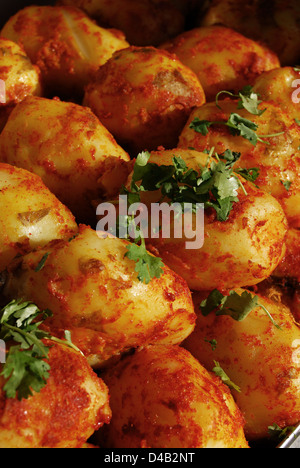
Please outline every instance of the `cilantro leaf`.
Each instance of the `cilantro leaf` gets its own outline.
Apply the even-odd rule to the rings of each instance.
[[[155,277],[160,278],[164,271],[164,265],[161,259],[150,254],[147,250],[145,244],[143,237],[141,245],[131,244],[126,247],[128,251],[125,256],[134,261],[136,264],[135,270],[138,274],[138,279],[146,284],[147,284]]]
[[[289,191],[290,188],[292,184],[292,181],[288,180],[284,181],[282,180],[279,182],[281,182],[287,191]]]
[[[12,301],[0,310],[0,338],[10,343],[5,362],[0,373],[6,380],[3,388],[6,394],[7,398],[27,398],[31,395],[33,391],[39,392],[46,384],[49,377],[50,366],[47,360],[49,354],[50,346],[46,346],[42,339],[45,339],[70,346],[80,352],[80,350],[68,340],[66,341],[53,337],[47,332],[39,328],[41,323],[52,314],[49,310],[40,311],[35,304],[18,299]]]
[[[268,316],[275,327],[280,329],[280,326],[276,324],[269,312],[261,303],[260,305],[258,296],[254,295],[247,291],[243,291],[240,296],[235,290],[229,291],[229,295],[224,295],[216,289],[211,292],[207,298],[200,303],[199,308],[203,315],[205,316],[214,311],[216,315],[227,315],[237,321],[243,321],[248,316],[251,311],[257,307],[261,307]]]
[[[234,384],[225,372],[217,361],[214,361],[214,363],[215,367],[211,370],[219,377],[220,377],[223,382],[229,387],[237,391],[237,392],[241,392],[241,389],[235,384]]]

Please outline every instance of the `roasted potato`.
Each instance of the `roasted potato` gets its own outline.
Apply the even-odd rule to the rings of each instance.
[[[76,329],[71,338],[87,356],[90,363],[95,367],[103,364],[110,358],[138,346],[142,346],[148,343],[179,343],[189,335],[194,327],[194,314],[191,294],[184,280],[165,266],[163,276],[154,279],[148,284],[139,280],[135,268],[135,262],[125,257],[127,241],[112,237],[100,237],[104,233],[99,233],[87,226],[82,225],[78,235],[72,240],[47,246],[43,250],[24,257],[17,267],[9,276],[3,293],[13,298],[26,298],[37,304],[40,309],[50,308],[54,315],[46,321],[52,329]],[[47,254],[47,262],[39,272],[35,271],[41,260]],[[86,332],[85,339],[79,336],[83,328]]]
[[[263,101],[272,101],[279,105],[279,106],[293,118],[300,118],[300,70],[292,67],[280,67],[273,70],[264,72],[257,78],[253,84],[253,92],[256,92]]]
[[[95,439],[99,440],[101,447],[118,448],[137,448],[145,446],[151,448],[248,448],[243,431],[243,418],[231,395],[229,390],[217,376],[207,371],[190,353],[178,346],[156,346],[147,347],[126,358],[102,375],[109,389],[112,414],[111,422],[106,431],[101,430],[95,433]]]
[[[0,37],[0,81],[1,79],[0,92],[1,96],[0,101],[0,132],[1,132],[6,123],[9,116],[15,105],[23,100],[27,95],[35,95],[39,96],[43,94],[41,83],[40,71],[37,67],[33,65],[21,47],[17,44],[7,39]]]
[[[40,392],[35,392],[27,399],[7,398],[3,389],[5,382],[4,378],[0,375],[0,395],[1,399],[0,420],[0,448],[80,448],[96,430],[104,424],[108,423],[111,417],[108,390],[103,381],[94,373],[84,357],[80,353],[60,344],[56,344],[51,341],[47,344],[51,347],[47,361],[50,366],[50,375],[46,385]]]
[[[203,299],[208,298],[208,293],[201,292],[193,295],[195,309],[198,316],[195,330],[182,345],[209,370],[214,367],[214,361],[218,362],[229,378],[239,389],[231,388],[235,400],[245,418],[246,422],[244,430],[248,441],[268,438],[268,427],[276,424],[280,427],[292,426],[298,423],[300,416],[300,391],[299,387],[300,369],[299,353],[300,349],[300,332],[299,325],[295,322],[290,310],[283,304],[271,300],[258,294],[258,306],[254,307],[244,320],[234,320],[230,315],[219,315],[213,311],[205,317],[199,309]],[[246,291],[241,289],[233,289],[240,295]],[[272,318],[262,309],[260,305],[264,306]],[[212,347],[212,340],[216,344]]]
[[[5,82],[5,98],[6,103],[0,103],[0,107],[11,105],[14,105],[22,101],[27,95],[42,95],[42,89],[39,69],[33,65],[22,48],[17,44],[10,40],[0,37],[0,79]]]
[[[95,77],[87,86],[83,103],[92,109],[106,127],[114,136],[119,144],[127,150],[134,158],[139,151],[155,149],[159,146],[172,147],[176,146],[179,135],[193,107],[201,105],[205,100],[203,89],[195,74],[175,57],[164,51],[151,47],[130,47],[118,52],[99,69]]]
[[[241,153],[239,163],[240,167],[245,169],[258,168],[259,176],[255,182],[260,188],[273,195],[282,205],[291,227],[298,227],[300,222],[300,187],[299,182],[300,154],[298,149],[300,145],[300,127],[292,116],[273,102],[260,102],[258,109],[266,111],[261,115],[252,115],[245,109],[238,109],[237,99],[226,99],[219,102],[220,109],[215,102],[208,103],[193,111],[180,136],[178,147],[183,148],[192,147],[200,151],[214,147],[219,154],[223,153],[226,149]],[[241,118],[245,118],[258,126],[256,133],[260,138],[255,145],[242,136],[233,134],[230,128],[224,125],[233,113],[237,113]],[[211,125],[206,135],[197,132],[190,127],[192,121],[197,118],[211,122],[218,121],[224,124]],[[272,137],[263,136],[276,135]]]
[[[243,88],[246,84],[252,84],[257,77],[264,71],[272,69],[280,66],[280,62],[274,53],[262,45],[240,34],[229,28],[218,26],[211,26],[191,29],[164,43],[159,47],[165,50],[176,55],[182,63],[194,71],[203,87],[207,102],[212,101],[218,92],[225,89],[236,92]]]
[[[95,222],[96,214],[92,202],[96,199],[114,196],[127,179],[128,172],[126,163],[130,160],[129,156],[116,142],[112,136],[89,109],[73,103],[36,97],[28,97],[14,109],[0,137],[0,161],[22,168],[39,175],[45,184],[57,198],[69,208],[80,223],[91,224]]]
[[[51,193],[38,176],[23,169],[14,167],[8,164],[0,163],[0,204],[1,208],[0,215],[0,272],[4,270],[16,256],[27,253],[33,250],[44,246],[51,241],[58,239],[67,239],[73,236],[77,229],[77,225],[71,212]]]
[[[249,2],[245,2],[242,0],[214,0],[210,3],[205,16],[200,18],[199,22],[200,26],[223,25],[232,28],[253,39],[266,44],[278,55],[282,65],[293,65],[299,62],[300,57],[299,53],[300,47],[300,28],[299,24],[300,14],[300,6],[298,0],[289,0],[287,3],[280,0],[274,0],[271,2],[265,2],[261,0],[256,0]]]
[[[233,207],[226,221],[219,221],[215,213],[209,209],[204,211],[204,243],[202,247],[186,249],[186,242],[198,239],[188,239],[183,235],[176,238],[171,225],[170,236],[164,235],[162,229],[157,237],[151,235],[146,240],[147,247],[157,256],[161,257],[166,264],[184,278],[192,290],[212,289],[216,287],[225,288],[232,288],[236,286],[254,285],[268,277],[280,262],[285,252],[285,237],[287,230],[287,222],[282,208],[275,198],[254,186],[251,182],[243,180],[243,185],[247,193],[246,195],[240,186],[238,190],[238,202],[233,203]],[[199,166],[204,167],[207,163],[208,155],[197,151],[177,148],[172,150],[164,150],[152,152],[148,163],[155,163],[159,165],[170,165],[174,156],[181,157],[189,169],[198,170]],[[161,192],[141,192],[141,201],[150,207],[150,203],[157,203],[161,198]],[[127,185],[129,188],[132,175],[130,175]],[[198,229],[203,229],[202,224]]]
[[[183,31],[184,27],[184,16],[168,0],[75,0],[59,0],[58,4],[78,7],[85,11],[88,15],[96,20],[100,26],[107,27],[116,28],[124,33],[128,42],[132,45],[141,46],[146,46],[150,45],[155,46]]]
[[[60,96],[82,96],[83,89],[99,66],[107,61],[115,51],[123,48],[129,45],[122,32],[99,27],[86,15],[80,9],[69,7],[37,6],[29,6],[21,10],[9,19],[2,29],[1,35],[23,46],[26,53],[33,63],[40,68],[44,85],[48,93]]]

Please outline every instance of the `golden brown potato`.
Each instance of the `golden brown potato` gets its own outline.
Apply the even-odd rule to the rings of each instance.
[[[117,365],[106,372],[102,377],[109,387],[112,418],[107,430],[95,433],[95,437],[103,447],[116,448],[137,448],[145,446],[152,448],[248,448],[243,431],[243,418],[231,395],[229,390],[217,376],[209,372],[184,349],[177,346],[159,346],[150,346],[138,351],[132,356],[128,356]]]
[[[0,160],[38,174],[46,185],[72,212],[79,222],[89,224],[94,222],[96,218],[96,212],[91,202],[96,199],[114,196],[126,180],[128,173],[126,163],[130,160],[129,156],[116,142],[112,136],[89,109],[76,104],[36,97],[28,97],[14,109],[0,137]]]
[[[300,30],[299,26],[300,10],[300,5],[298,0],[290,0],[286,2],[279,0],[274,0],[271,2],[265,2],[261,0],[256,0],[249,2],[245,2],[242,0],[213,0],[210,4],[205,16],[200,21],[201,26],[207,26],[219,24],[230,27],[251,38],[265,43],[278,55],[282,65],[294,65],[299,61],[300,39]]]
[[[201,248],[190,246],[188,250],[185,243],[197,240],[193,239],[188,240],[185,235],[176,238],[171,224],[171,234],[168,238],[161,229],[158,239],[153,236],[146,239],[147,246],[156,256],[161,257],[166,264],[185,279],[192,290],[199,290],[215,288],[231,288],[237,285],[241,286],[257,284],[269,276],[281,260],[285,252],[285,237],[287,229],[287,224],[283,210],[278,202],[269,194],[255,187],[251,182],[241,179],[247,194],[239,187],[237,194],[239,201],[233,203],[233,207],[226,221],[219,221],[216,216],[216,212],[208,209],[204,213],[204,243]],[[204,168],[209,156],[196,150],[178,149],[152,152],[149,161],[160,165],[171,165],[173,156],[181,157],[185,162],[188,168],[199,170],[199,165]],[[147,205],[157,202],[161,199],[161,192],[141,192],[141,201]],[[130,184],[131,176],[129,176],[128,187]]]
[[[260,98],[265,101],[273,101],[278,105],[293,118],[300,118],[300,72],[297,68],[287,67],[281,67],[269,71],[263,72],[255,81],[253,85],[253,91],[259,94]]]
[[[27,95],[36,95],[40,96],[42,92],[40,73],[39,69],[33,65],[22,48],[17,44],[0,36],[0,79],[5,82],[5,92],[6,102],[0,105],[1,107],[16,104],[22,101]]]
[[[155,46],[183,31],[184,27],[184,16],[167,0],[67,0],[59,0],[57,4],[79,7],[98,22],[99,26],[116,28],[122,31],[125,35],[127,40],[131,45],[142,46],[150,45]]]
[[[194,73],[182,64],[173,56],[164,51],[151,47],[130,47],[118,52],[104,65],[100,67],[95,78],[86,88],[84,104],[92,109],[106,127],[114,136],[120,145],[126,149],[134,158],[139,151],[155,149],[159,146],[172,147],[176,146],[179,135],[193,107],[202,105],[205,99],[202,87]]]
[[[108,389],[104,383],[92,370],[83,356],[78,352],[63,345],[54,344],[51,340],[48,362],[50,366],[50,375],[46,385],[39,393],[35,392],[28,399],[6,398],[3,389],[4,379],[0,376],[0,395],[1,399],[0,420],[0,448],[80,448],[85,441],[100,427],[104,424],[109,423],[111,412],[109,401]]]
[[[84,87],[98,67],[109,59],[114,52],[129,45],[122,32],[99,27],[79,9],[70,7],[34,6],[29,6],[21,10],[9,19],[2,29],[1,34],[4,37],[22,45],[26,53],[33,63],[39,67],[42,74],[42,78],[48,92],[54,93],[60,96],[65,95],[81,95]]]
[[[204,90],[207,102],[212,101],[218,92],[225,89],[236,92],[243,88],[246,84],[252,84],[257,77],[264,71],[278,67],[281,64],[275,54],[262,45],[255,42],[238,33],[231,29],[219,26],[206,27],[196,28],[186,31],[175,38],[161,45],[160,48],[176,55],[183,64],[187,66],[196,73]]]
[[[163,275],[159,279],[154,277],[149,284],[139,281],[135,268],[135,262],[125,257],[127,241],[111,237],[104,238],[89,227],[81,225],[79,234],[73,240],[46,246],[44,250],[25,256],[20,264],[8,280],[4,293],[13,298],[29,298],[42,309],[49,308],[53,313],[53,317],[48,320],[51,328],[74,329],[72,340],[87,356],[91,364],[95,367],[112,357],[135,347],[155,342],[178,344],[190,334],[194,326],[194,315],[191,294],[184,280],[165,266]],[[49,254],[43,268],[36,273],[37,266],[45,254]],[[84,328],[86,335],[81,335]]]
[[[300,390],[299,386],[300,372],[300,330],[289,309],[284,305],[258,295],[259,303],[267,309],[275,323],[275,325],[262,307],[255,307],[242,321],[238,321],[227,315],[218,315],[213,311],[208,315],[204,316],[199,309],[202,300],[207,298],[208,293],[195,293],[193,297],[196,311],[198,315],[196,329],[182,345],[208,369],[214,368],[214,361],[218,362],[229,378],[240,390],[232,389],[233,396],[238,406],[246,419],[245,432],[247,440],[268,438],[268,426],[275,424],[281,427],[296,425],[300,418]],[[236,289],[234,291],[241,295],[244,290]]]
[[[262,102],[259,106],[259,110],[267,109],[262,115],[252,115],[245,109],[238,109],[237,100],[226,99],[218,102],[221,109],[217,107],[215,102],[206,104],[193,111],[180,136],[178,147],[185,148],[192,147],[200,151],[214,147],[220,155],[227,149],[241,153],[241,157],[238,163],[240,167],[248,169],[259,168],[259,176],[255,182],[260,188],[272,194],[282,205],[291,226],[296,227],[300,225],[300,184],[299,180],[300,160],[300,154],[298,148],[300,144],[300,127],[291,115],[286,112],[273,102]],[[262,141],[258,140],[255,145],[245,138],[239,135],[233,135],[230,129],[225,124],[232,113],[238,113],[241,117],[251,121],[258,126],[256,134],[262,137]],[[197,132],[189,126],[195,118],[212,122],[219,121],[225,123],[210,126],[206,135]],[[263,138],[264,135],[275,135],[280,134],[270,138]]]
[[[44,246],[51,241],[58,239],[68,239],[78,230],[73,216],[69,210],[49,191],[38,176],[20,168],[17,168],[7,164],[0,163],[0,204],[1,208],[0,215],[0,271],[4,270],[14,258],[15,256],[24,254],[40,247]]]

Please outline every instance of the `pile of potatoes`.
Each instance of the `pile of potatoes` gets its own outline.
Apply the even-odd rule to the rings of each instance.
[[[299,7],[295,0],[283,12],[281,2],[274,2],[273,22],[261,30],[263,14],[259,1],[252,3],[253,19],[244,31],[240,0],[206,2],[171,0],[60,0],[45,6],[26,6],[7,21],[0,30],[0,78],[6,85],[6,102],[0,103],[0,302],[3,308],[12,298],[34,302],[41,310],[50,309],[52,314],[43,325],[60,339],[68,329],[78,351],[56,344],[50,354],[51,373],[47,385],[24,401],[5,397],[5,379],[0,374],[0,448],[253,448],[257,442],[268,443],[271,428],[294,428],[300,421],[300,287],[300,209],[300,105],[292,97],[297,79],[300,84],[299,49],[288,37],[291,24],[299,37]],[[192,170],[209,167],[208,154],[212,148],[219,155],[228,150],[241,153],[239,169],[259,169],[255,183],[238,176],[237,198],[226,221],[221,221],[209,210],[204,211],[204,239],[201,248],[186,249],[186,238],[156,236],[145,240],[149,255],[163,259],[163,273],[148,283],[139,280],[135,262],[126,256],[129,241],[97,230],[96,206],[100,203],[115,203],[121,191],[131,186],[135,161],[140,152],[149,152],[149,162],[159,166],[169,166],[177,156]],[[202,307],[215,289],[224,296],[248,294],[259,300],[243,321],[219,314],[216,307],[207,315],[202,314]],[[221,125],[213,125],[206,134],[196,132],[191,125],[194,120],[225,121],[234,113],[257,124],[259,135],[270,135],[267,142],[259,140],[255,145]],[[249,84],[258,95],[261,114],[253,115],[239,107],[238,93]],[[149,208],[161,199],[161,191],[141,192],[141,201]],[[288,47],[279,49],[277,24]]]

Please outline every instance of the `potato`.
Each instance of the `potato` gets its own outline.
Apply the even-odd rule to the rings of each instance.
[[[43,246],[52,241],[58,239],[68,239],[78,230],[73,216],[69,210],[48,190],[39,177],[23,169],[14,167],[8,164],[0,163],[0,204],[1,208],[0,215],[0,272],[4,270],[16,256],[24,254]]]
[[[289,229],[287,233],[286,242],[286,252],[284,257],[275,270],[274,269],[273,276],[276,278],[286,278],[293,279],[299,283],[300,281],[300,229]]]
[[[102,375],[109,389],[112,418],[107,430],[95,432],[95,437],[102,447],[117,448],[137,448],[145,446],[151,448],[248,448],[243,431],[243,418],[231,395],[229,390],[217,376],[209,372],[185,350],[177,346],[158,345],[147,347],[126,358]]]
[[[33,65],[22,48],[17,44],[0,36],[0,79],[5,82],[5,92],[6,102],[0,105],[0,107],[11,105],[14,105],[22,101],[27,95],[36,95],[40,96],[42,92],[40,73],[39,69]]]
[[[112,136],[89,109],[76,104],[36,97],[28,97],[14,109],[5,128],[0,136],[0,160],[15,166],[21,167],[40,176],[45,184],[72,212],[79,222],[89,224],[94,222],[96,218],[96,212],[92,204],[92,200],[104,197],[111,197],[118,193],[128,174],[126,163],[130,160],[129,156],[116,142]]]
[[[34,6],[29,6],[19,11],[9,19],[2,29],[1,34],[4,37],[22,45],[31,61],[40,68],[46,91],[61,96],[81,96],[84,87],[98,67],[111,57],[114,51],[121,49],[129,45],[122,32],[99,27],[79,9],[70,7]]]
[[[209,26],[219,24],[233,28],[246,36],[258,41],[266,43],[278,56],[282,65],[294,65],[299,61],[300,37],[299,21],[300,15],[300,6],[298,0],[289,0],[287,3],[280,0],[274,0],[268,4],[257,0],[245,3],[243,0],[214,0],[210,4],[205,16],[200,20],[199,24],[203,26]]]
[[[238,109],[237,100],[226,99],[219,102],[221,109],[217,107],[215,102],[206,104],[193,111],[180,136],[178,147],[183,148],[192,147],[200,151],[214,147],[220,155],[227,149],[241,153],[241,157],[238,163],[240,167],[248,169],[259,168],[259,176],[255,182],[260,188],[272,194],[282,205],[291,227],[300,227],[300,185],[299,181],[300,161],[300,154],[298,150],[300,143],[300,126],[295,122],[294,118],[273,102],[262,102],[259,106],[259,110],[267,110],[261,115],[252,115],[245,109]],[[271,138],[262,138],[263,142],[259,141],[254,146],[249,140],[238,135],[233,135],[230,129],[224,125],[212,125],[206,135],[195,131],[189,126],[196,117],[202,120],[227,122],[232,113],[237,113],[242,117],[258,125],[256,134],[260,136],[281,134]],[[286,188],[285,184],[289,184]]]
[[[207,102],[213,101],[218,92],[225,89],[237,92],[248,84],[252,84],[257,77],[264,71],[272,69],[280,66],[280,62],[274,53],[262,45],[251,40],[231,29],[220,26],[211,26],[191,29],[164,43],[159,47],[165,50],[176,55],[183,64],[187,66],[196,73],[204,90]]]
[[[300,118],[300,111],[299,107],[300,97],[300,73],[296,68],[288,67],[281,67],[269,71],[263,72],[255,81],[253,85],[253,91],[257,93],[263,101],[273,101],[278,105],[293,118]]]
[[[158,237],[151,235],[146,240],[147,248],[157,256],[162,258],[165,264],[184,278],[192,290],[212,289],[216,287],[225,288],[231,288],[237,285],[241,286],[257,284],[269,276],[281,260],[285,252],[285,237],[287,229],[287,224],[283,210],[278,202],[272,196],[257,188],[251,183],[241,179],[247,194],[243,192],[242,188],[238,189],[238,202],[234,202],[227,221],[218,221],[215,211],[208,209],[204,211],[204,242],[203,247],[192,246],[186,247],[186,242],[194,242],[198,239],[189,239],[184,235],[176,237],[171,223],[170,237],[161,230]],[[188,168],[199,170],[199,165],[205,167],[209,156],[196,150],[177,149],[152,152],[149,161],[160,165],[171,165],[173,156],[181,157],[185,162]],[[151,203],[157,203],[161,197],[160,192],[141,192],[141,201],[146,204],[150,212]],[[200,235],[198,230],[203,228],[196,225],[192,228]],[[131,176],[127,185],[130,186]]]
[[[83,103],[92,109],[106,128],[113,134],[119,144],[127,150],[134,158],[138,152],[146,149],[150,150],[155,149],[159,146],[171,147],[176,146],[179,135],[193,107],[201,105],[205,99],[202,87],[194,73],[178,61],[175,57],[164,51],[151,47],[130,47],[118,52],[99,69],[95,78],[87,86]]]
[[[50,367],[50,375],[46,385],[39,393],[35,392],[28,399],[6,398],[3,389],[4,379],[0,376],[0,395],[1,399],[0,420],[0,448],[80,448],[85,441],[102,425],[109,422],[111,415],[108,390],[104,383],[92,370],[83,356],[78,352],[66,346],[55,344],[52,341],[48,343],[51,347],[48,360]]]
[[[239,387],[240,392],[232,388],[233,396],[246,421],[244,430],[247,440],[263,439],[268,437],[268,426],[275,424],[281,427],[292,426],[298,423],[300,418],[300,362],[299,358],[300,344],[300,330],[289,309],[281,303],[277,303],[265,297],[258,295],[259,304],[263,305],[268,311],[276,325],[272,321],[264,310],[260,307],[255,307],[244,320],[238,321],[227,315],[217,315],[214,311],[205,317],[199,309],[200,302],[207,297],[208,293],[194,293],[193,299],[198,316],[196,329],[182,345],[209,370],[213,368],[216,361],[234,384]],[[241,289],[233,290],[239,294],[245,291]],[[211,340],[215,340],[216,346],[212,346]]]
[[[74,6],[78,7],[85,11],[88,15],[96,20],[100,26],[116,28],[122,31],[125,35],[127,40],[131,45],[142,46],[157,46],[162,42],[182,32],[184,28],[184,17],[172,4],[173,2],[166,0],[102,0],[60,0],[57,4]]]
[[[165,266],[163,275],[159,279],[154,277],[149,284],[139,281],[135,268],[135,262],[125,257],[127,241],[112,237],[102,238],[103,233],[97,232],[87,226],[81,225],[78,235],[73,240],[46,246],[44,250],[26,256],[9,277],[4,291],[5,295],[30,299],[42,309],[49,308],[53,313],[53,317],[47,320],[52,329],[75,329],[72,339],[85,354],[93,367],[101,366],[110,358],[138,346],[152,342],[178,344],[189,335],[193,329],[195,316],[190,292],[184,280]],[[49,254],[46,263],[40,271],[36,272],[37,266],[45,254]],[[82,337],[82,328],[86,333]]]

